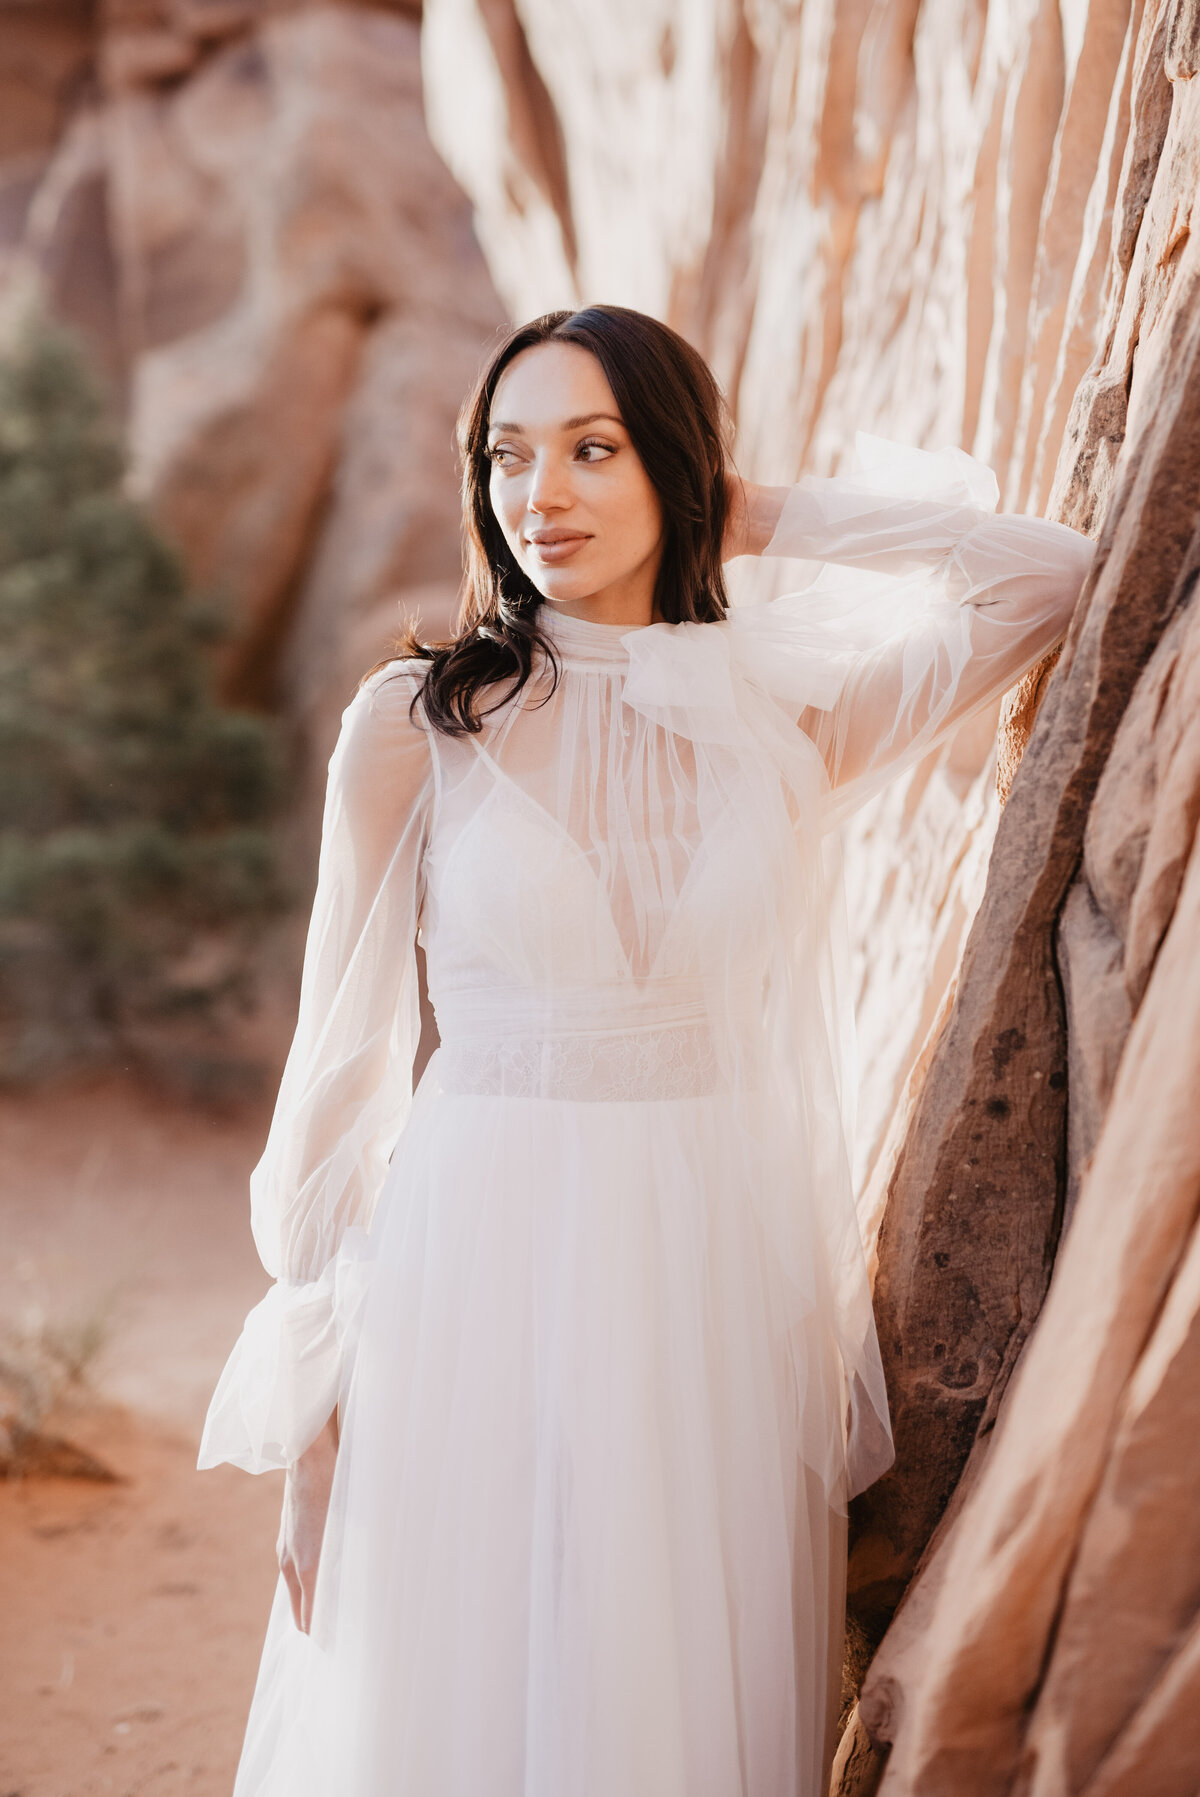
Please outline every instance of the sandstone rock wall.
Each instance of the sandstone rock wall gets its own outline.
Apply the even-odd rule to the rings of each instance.
[[[136,482],[184,551],[197,579],[230,601],[236,626],[225,675],[233,695],[283,708],[300,728],[312,767],[318,771],[359,674],[383,652],[405,606],[437,628],[449,620],[459,577],[459,524],[452,436],[455,413],[502,312],[472,234],[468,205],[430,144],[422,116],[418,3],[309,5],[296,0],[38,0],[0,0],[0,286],[15,311],[34,288],[88,337],[126,406]]]
[[[572,0],[427,0],[424,38],[429,114],[437,143],[474,200],[493,273],[514,313],[601,297],[648,307],[673,321],[709,353],[734,399],[743,468],[764,479],[837,466],[858,427],[928,444],[960,441],[996,466],[1007,506],[1048,512],[1100,537],[1098,563],[1060,662],[1011,696],[1000,737],[999,780],[1012,793],[993,845],[986,724],[880,800],[850,843],[874,1167],[863,1200],[880,1229],[877,1298],[900,1460],[853,1517],[850,1592],[853,1646],[873,1661],[834,1771],[840,1797],[1192,1797],[1200,1787],[1200,1539],[1196,1524],[1200,1170],[1200,904],[1197,578],[1200,566],[1200,259],[1190,221],[1200,174],[1200,11],[1192,0],[616,0],[602,12]]]
[[[34,284],[91,338],[127,405],[137,482],[240,621],[226,671],[233,691],[290,709],[318,763],[357,674],[377,653],[402,601],[445,617],[459,568],[450,426],[483,344],[502,317],[595,297],[641,305],[671,319],[708,353],[731,394],[746,474],[773,479],[840,464],[858,427],[929,445],[960,441],[997,467],[1006,505],[1048,511],[1100,537],[1098,568],[1056,673],[1041,672],[1010,700],[995,760],[993,719],[979,720],[859,818],[848,848],[864,1066],[864,1209],[879,1229],[878,1307],[901,1452],[896,1470],[857,1507],[850,1570],[853,1643],[863,1656],[879,1646],[843,1744],[837,1790],[903,1797],[1193,1797],[1200,1784],[1200,1533],[1196,1529],[1200,1148],[1196,1121],[1200,638],[1193,592],[1200,561],[1200,268],[1190,220],[1200,172],[1200,14],[1196,0],[485,0],[386,4],[308,5],[299,0],[0,0],[0,289],[14,306]],[[996,771],[1011,798],[997,834]]]
[[[688,0],[428,0],[423,31],[429,121],[436,143],[476,205],[479,236],[512,315],[604,297],[666,316],[709,355],[734,405],[743,472],[770,481],[840,465],[858,428],[929,446],[960,442],[996,467],[1008,506],[1045,509],[1073,392],[1096,347],[1107,279],[1111,210],[1124,147],[1135,20],[1128,0],[1061,8],[1051,0]],[[864,1076],[860,1102],[863,1179],[879,1158],[897,1095],[934,1022],[961,949],[995,824],[990,729],[975,727],[856,822],[847,848]]]
[[[1099,350],[1073,401],[1054,499],[1067,516],[1103,519],[1097,575],[1050,689],[999,833],[988,888],[963,964],[958,1003],[916,1107],[892,1187],[881,1247],[880,1316],[891,1335],[910,1453],[952,1475],[972,1438],[964,1482],[866,1682],[862,1715],[877,1741],[894,1742],[883,1792],[1187,1793],[1200,1782],[1194,1650],[1200,1556],[1194,1543],[1194,1234],[1200,1197],[1200,1142],[1194,1110],[1200,1018],[1196,829],[1200,800],[1194,592],[1200,566],[1200,264],[1187,223],[1200,169],[1196,10],[1176,5],[1145,8],[1131,59],[1130,120],[1115,205],[1109,287]],[[858,1551],[906,1569],[938,1513],[934,1494],[900,1475],[868,1499]],[[952,1347],[976,1373],[931,1401],[946,1318],[930,1258],[994,1306],[1007,1295],[1013,1324],[951,1307]],[[986,1170],[985,1203],[962,1213],[968,1161]],[[1061,1103],[1047,1103],[1043,1086],[1057,1079]],[[1053,1261],[1044,1311],[1028,1339]]]

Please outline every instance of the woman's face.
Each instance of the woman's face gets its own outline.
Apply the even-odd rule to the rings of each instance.
[[[662,518],[659,500],[624,426],[604,372],[592,353],[574,344],[551,342],[522,351],[504,371],[492,399],[488,437],[491,504],[511,552],[540,593],[565,611],[604,622],[649,623],[661,550]]]

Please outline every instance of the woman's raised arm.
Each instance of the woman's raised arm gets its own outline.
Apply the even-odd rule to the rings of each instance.
[[[797,716],[820,749],[844,811],[929,748],[967,715],[1004,692],[1063,636],[1094,556],[1092,542],[1064,526],[1022,514],[995,514],[996,488],[990,472],[960,452],[924,453],[860,438],[866,468],[843,478],[804,477],[793,489],[748,488],[739,540],[762,553],[823,565],[802,591],[734,615],[735,628],[761,656],[772,647],[796,665]],[[817,707],[807,701],[817,675],[831,696]],[[769,682],[780,697],[780,677]]]

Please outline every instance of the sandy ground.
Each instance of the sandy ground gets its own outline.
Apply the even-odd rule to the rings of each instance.
[[[54,1479],[0,1483],[0,1797],[229,1796],[275,1576],[274,1543],[280,1498],[280,1476],[255,1479],[227,1467],[197,1475],[193,1465],[205,1403],[246,1310],[266,1288],[248,1228],[246,1180],[265,1134],[266,1112],[259,1106],[234,1119],[205,1115],[113,1082],[0,1103],[0,1319],[69,1328],[97,1320],[104,1342],[91,1367],[92,1393],[57,1420],[73,1440],[99,1454],[120,1477],[112,1486]]]

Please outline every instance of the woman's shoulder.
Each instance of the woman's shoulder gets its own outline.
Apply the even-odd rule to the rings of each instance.
[[[421,708],[413,703],[419,694],[430,665],[428,661],[419,657],[398,656],[376,665],[360,682],[350,708],[370,715],[384,724],[396,726],[408,721],[415,728],[423,728]]]
[[[433,751],[432,734],[418,700],[428,663],[418,658],[395,658],[373,668],[363,679],[343,714],[341,736],[344,752],[359,760],[371,760],[384,755],[393,766],[398,756],[410,762],[431,763]]]
[[[369,691],[373,694],[402,683],[410,693],[421,685],[432,664],[427,656],[394,655],[378,663],[363,676],[359,684],[359,692]]]

